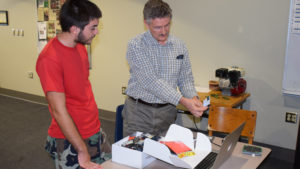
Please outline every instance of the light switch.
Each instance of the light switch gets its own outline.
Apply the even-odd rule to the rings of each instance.
[[[24,30],[22,29],[20,29],[20,36],[24,36]]]

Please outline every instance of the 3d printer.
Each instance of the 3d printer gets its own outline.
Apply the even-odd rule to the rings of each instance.
[[[215,76],[219,78],[219,87],[222,92],[223,95],[238,95],[244,93],[246,89],[247,84],[245,79],[243,78],[245,74],[245,72],[243,69],[236,66],[233,66],[229,68],[220,68],[216,70],[215,75]]]

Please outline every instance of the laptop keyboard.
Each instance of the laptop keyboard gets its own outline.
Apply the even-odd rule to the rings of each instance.
[[[212,167],[216,158],[217,154],[218,153],[212,152],[210,152],[195,168],[196,169],[208,169]]]

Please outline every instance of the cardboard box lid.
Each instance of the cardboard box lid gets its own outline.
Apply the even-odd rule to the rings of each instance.
[[[146,139],[144,143],[144,152],[154,157],[164,161],[178,167],[189,168],[193,168],[201,161],[206,157],[206,155],[210,153],[212,149],[211,143],[208,137],[205,135],[201,133],[197,133],[197,137],[194,141],[193,136],[193,132],[190,130],[184,127],[174,124],[172,124],[168,130],[168,131],[163,141],[180,141],[187,145],[190,148],[195,152],[195,156],[183,157],[185,158],[180,158],[176,155],[172,154],[167,146],[163,144],[156,141],[150,139]],[[195,143],[195,148],[194,146]]]

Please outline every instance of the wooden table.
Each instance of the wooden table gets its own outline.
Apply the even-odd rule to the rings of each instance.
[[[211,101],[211,105],[214,105],[220,107],[233,107],[233,108],[237,107],[242,106],[242,105],[250,95],[249,93],[244,93],[237,96],[224,96],[221,91],[212,91],[208,93],[202,93],[198,92],[199,97],[202,101],[203,100],[208,96],[210,96]]]
[[[262,155],[260,156],[255,156],[247,155],[242,153],[242,147],[247,143],[238,142],[233,152],[233,156],[240,157],[244,158],[248,160],[243,166],[242,169],[254,169],[258,167],[268,155],[271,151],[271,149],[263,147],[262,148]],[[144,168],[145,169],[179,169],[179,168],[160,160],[155,160]],[[102,168],[105,169],[134,169],[131,167],[112,162],[110,159],[102,164]],[[221,144],[222,140],[221,138],[215,136],[214,143],[219,144]],[[218,151],[219,147],[212,144],[212,148]]]
[[[241,109],[243,108],[243,104],[250,95],[249,93],[244,93],[237,96],[224,96],[221,91],[211,91],[208,93],[204,93],[198,92],[198,95],[201,101],[202,101],[208,96],[210,96],[210,104],[218,107],[231,107],[235,108],[240,107]],[[177,107],[177,109],[184,111],[189,111],[182,105],[180,103]]]

